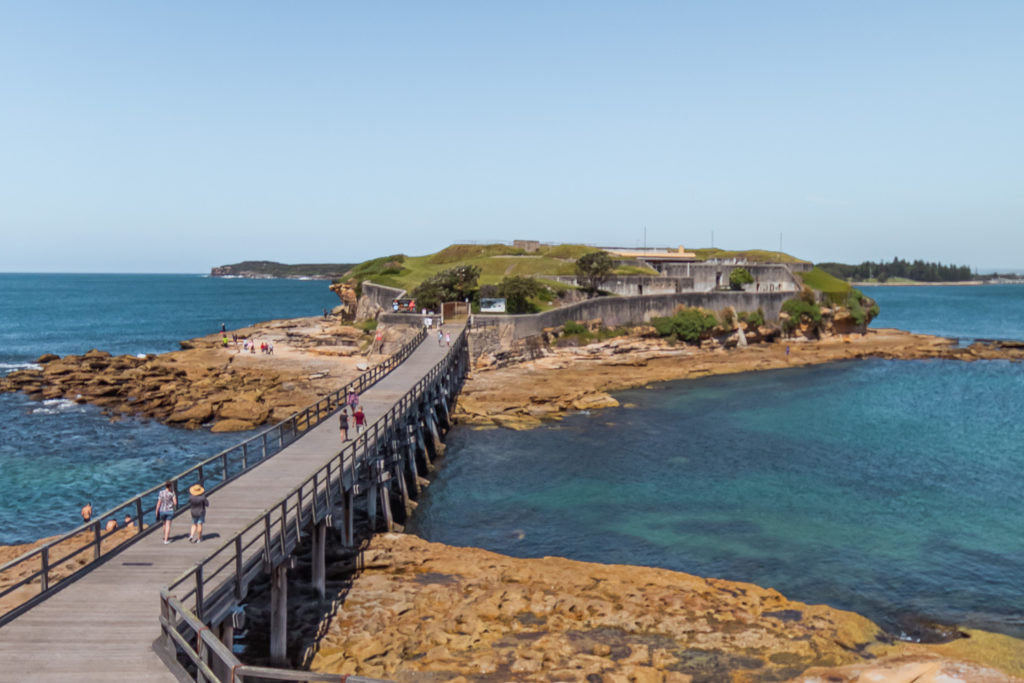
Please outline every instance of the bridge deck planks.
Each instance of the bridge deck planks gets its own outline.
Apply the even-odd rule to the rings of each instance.
[[[159,591],[263,513],[268,505],[281,499],[340,449],[337,417],[329,418],[270,459],[211,495],[202,544],[187,543],[190,521],[187,511],[174,518],[170,544],[164,546],[160,530],[152,532],[131,546],[104,558],[93,570],[0,629],[0,682],[16,682],[66,680],[163,682],[170,683],[177,680],[153,650],[158,635]],[[380,417],[445,355],[430,334],[407,360],[359,397],[369,424]],[[187,504],[187,494],[179,498],[179,508]]]

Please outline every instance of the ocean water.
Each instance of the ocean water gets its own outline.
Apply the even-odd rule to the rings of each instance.
[[[617,395],[628,407],[572,416],[562,423],[529,432],[454,430],[447,456],[409,528],[428,538],[459,545],[475,545],[518,556],[560,555],[590,561],[644,564],[772,586],[795,599],[857,610],[896,632],[927,619],[1024,635],[1021,608],[1024,603],[1024,496],[1016,485],[1024,465],[1022,430],[1014,409],[1024,401],[1023,366],[1004,362],[888,361],[872,360],[662,384]],[[179,340],[267,319],[317,314],[337,301],[324,282],[221,280],[196,276],[0,275],[0,373],[31,362],[44,352],[81,353],[93,347],[120,353],[173,351]],[[111,423],[97,409],[63,402],[34,402],[19,394],[0,394],[0,543],[25,541],[72,528],[86,499],[99,508],[114,504],[240,439],[242,435],[183,431],[140,419]],[[877,325],[969,338],[1024,339],[1024,287],[864,288],[883,308]]]
[[[0,274],[0,375],[28,365],[44,353],[79,354],[95,347],[116,354],[158,353],[179,349],[178,341],[219,331],[222,321],[231,329],[268,319],[318,315],[338,302],[324,281],[217,279],[191,275]],[[98,513],[247,437],[248,433],[220,434],[171,428],[149,420],[124,420],[113,424],[96,408],[60,400],[36,402],[21,394],[0,394],[0,544],[24,542],[68,530],[81,522],[77,510],[90,500]]]
[[[859,288],[880,303],[881,313],[871,325],[875,327],[893,327],[915,332],[958,338],[965,343],[978,339],[1024,340],[1024,285],[1007,284],[986,286],[872,286]]]
[[[774,587],[793,599],[858,611],[895,633],[912,633],[922,622],[935,622],[983,628],[1024,637],[1024,500],[1019,477],[1024,468],[1024,425],[1017,407],[1024,405],[1024,365],[1001,361],[980,362],[867,360],[660,384],[615,395],[626,407],[572,416],[560,423],[527,432],[457,428],[450,436],[447,456],[408,529],[432,541],[481,547],[520,557],[562,556],[587,561],[646,565]],[[880,325],[955,336],[1024,339],[1024,286],[973,288],[872,288],[887,318]]]

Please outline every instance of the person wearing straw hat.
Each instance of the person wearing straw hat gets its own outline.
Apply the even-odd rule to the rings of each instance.
[[[199,484],[195,484],[189,488],[190,497],[189,501],[192,524],[190,534],[189,541],[193,543],[200,543],[202,534],[202,528],[205,521],[206,508],[210,505],[205,492],[205,488]]]

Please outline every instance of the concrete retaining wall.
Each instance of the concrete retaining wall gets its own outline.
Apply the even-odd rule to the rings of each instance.
[[[771,291],[795,292],[801,290],[801,283],[787,264],[754,264],[737,261],[724,261],[722,262],[676,263],[657,264],[658,269],[666,276],[681,278],[688,277],[693,279],[693,290],[698,291],[706,291],[729,285],[729,276],[733,269],[741,267],[746,268],[756,280],[745,288],[753,292]]]
[[[612,327],[649,322],[651,318],[672,315],[678,306],[701,307],[720,312],[732,306],[738,311],[755,311],[760,308],[767,320],[777,320],[783,301],[791,297],[792,292],[748,292],[712,291],[677,294],[650,295],[631,297],[601,297],[537,314],[521,315],[473,315],[474,327],[497,326],[504,329],[497,334],[503,340],[517,340],[540,334],[545,329],[559,326],[568,321],[582,321],[600,318],[606,327]]]
[[[673,294],[694,291],[694,281],[692,277],[673,277],[634,275],[626,276],[617,276],[613,275],[601,285],[600,289],[621,296],[635,296],[657,294]],[[579,287],[576,276],[544,276],[544,278]]]
[[[369,281],[363,281],[361,285],[361,295],[358,301],[356,316],[356,320],[366,320],[376,317],[382,312],[388,312],[392,310],[392,303],[394,299],[403,297],[406,290],[376,284]]]

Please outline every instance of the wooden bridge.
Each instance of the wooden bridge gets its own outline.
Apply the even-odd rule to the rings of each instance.
[[[449,408],[468,369],[466,333],[455,329],[451,348],[443,348],[422,332],[400,352],[347,386],[255,438],[217,455],[183,473],[174,480],[180,491],[199,481],[207,488],[210,503],[202,544],[188,543],[189,514],[176,516],[169,545],[163,543],[159,524],[140,523],[152,516],[158,486],[136,496],[84,526],[0,568],[0,573],[31,567],[27,577],[0,594],[36,589],[39,593],[0,618],[0,681],[252,681],[337,681],[340,677],[243,665],[231,650],[235,621],[251,581],[265,574],[271,577],[271,660],[286,665],[287,572],[300,539],[312,540],[312,583],[323,596],[327,527],[338,529],[343,545],[356,544],[355,507],[365,505],[370,531],[392,527],[395,515],[403,515],[420,486],[420,474],[437,454],[442,433],[450,424]],[[357,390],[368,419],[367,429],[342,447],[335,417],[348,390]],[[140,521],[138,534],[114,548],[104,548],[117,540],[100,530],[100,519],[123,516],[126,510]],[[93,560],[70,577],[55,584],[54,568],[73,562],[81,555]],[[60,543],[85,536],[91,542],[58,558]],[[348,681],[370,680],[349,675]]]

